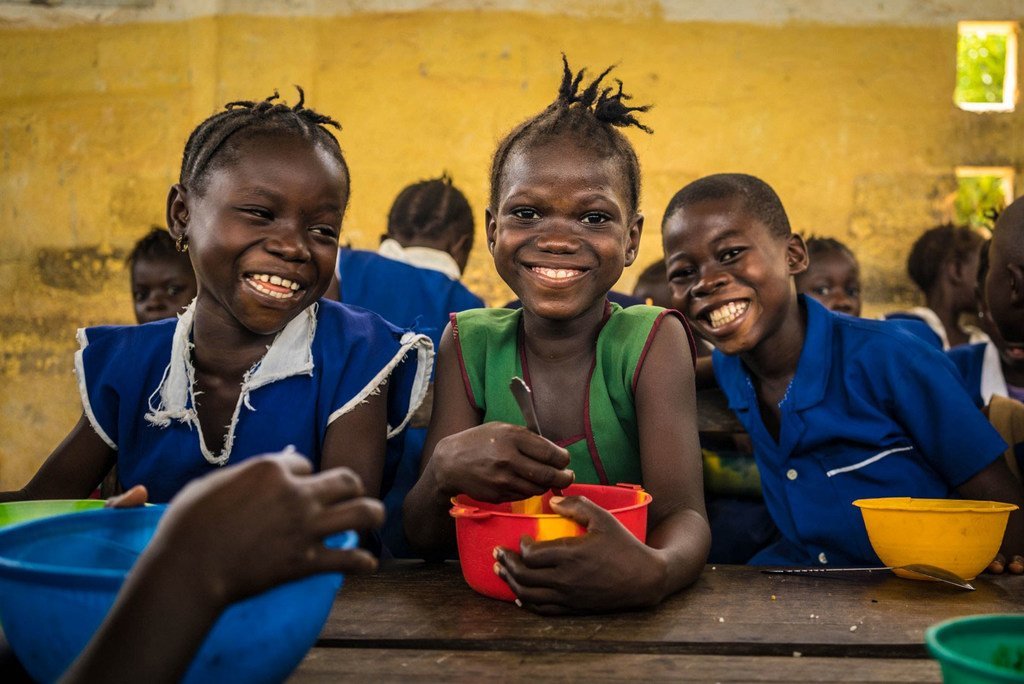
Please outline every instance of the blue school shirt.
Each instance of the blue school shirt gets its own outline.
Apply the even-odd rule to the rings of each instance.
[[[388,438],[399,432],[426,394],[432,353],[428,338],[396,329],[374,313],[324,300],[299,313],[275,338],[264,357],[246,373],[229,431],[222,448],[213,453],[203,441],[194,405],[193,370],[190,351],[194,303],[178,318],[135,326],[105,326],[78,330],[81,349],[76,354],[76,368],[84,411],[99,436],[117,452],[118,475],[125,488],[144,483],[152,502],[167,502],[187,483],[222,466],[292,445],[318,468],[328,425],[388,382]]]
[[[461,283],[436,270],[423,268],[385,257],[370,251],[344,249],[339,251],[337,270],[340,288],[340,300],[374,311],[397,326],[429,336],[436,349],[451,313],[485,307],[484,302]],[[402,507],[405,496],[418,479],[422,452],[426,435],[426,427],[409,427],[400,440],[389,444],[382,481],[381,493],[387,515],[381,536],[391,555],[405,557],[414,555],[403,533]]]
[[[752,438],[766,504],[784,538],[753,557],[752,565],[872,565],[880,563],[868,540],[860,511],[851,502],[860,498],[899,496],[948,499],[957,487],[999,458],[1007,446],[974,405],[945,355],[914,335],[889,323],[833,314],[813,299],[799,296],[807,317],[806,337],[793,381],[781,405],[779,441],[770,436],[763,422],[751,377],[739,356],[727,356],[716,350],[713,354],[713,369],[731,407]]]
[[[1003,372],[998,350],[992,342],[962,345],[948,350],[946,354],[956,367],[961,376],[967,390],[978,407],[987,405],[993,394],[1008,397],[1009,393]]]
[[[451,313],[485,307],[484,302],[461,283],[438,271],[418,267],[363,250],[344,249],[339,251],[337,271],[340,287],[340,301],[356,305],[376,312],[395,325],[424,334],[430,337],[436,348]]]

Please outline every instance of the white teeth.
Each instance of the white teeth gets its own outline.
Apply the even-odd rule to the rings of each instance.
[[[733,321],[740,317],[748,309],[748,302],[730,302],[706,314],[709,320],[712,328],[717,328]]]
[[[579,275],[582,271],[574,269],[557,269],[542,267],[533,267],[533,270],[537,273],[549,278],[560,280],[563,279],[567,279]]]
[[[301,287],[296,283],[286,278],[282,278],[276,275],[272,276],[264,274],[254,274],[250,276],[250,281],[256,290],[264,294],[279,299],[287,299],[292,297]],[[282,292],[268,288],[263,286],[262,283],[268,283],[276,286],[289,288],[290,292]]]

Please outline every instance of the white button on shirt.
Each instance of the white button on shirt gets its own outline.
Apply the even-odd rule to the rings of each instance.
[[[786,473],[786,477],[790,480],[796,480],[798,477],[798,472],[794,469],[789,469]]]

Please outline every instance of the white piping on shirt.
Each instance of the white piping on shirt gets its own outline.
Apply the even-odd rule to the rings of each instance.
[[[386,382],[392,371],[405,357],[410,350],[415,349],[417,354],[417,367],[411,390],[408,412],[399,425],[394,427],[388,426],[387,438],[389,439],[399,433],[407,424],[426,396],[434,355],[432,342],[428,336],[407,331],[400,340],[400,348],[386,366],[380,370],[372,380],[344,405],[329,416],[328,424],[333,423],[336,419],[352,410],[369,396],[378,393],[380,386]]]
[[[118,447],[103,429],[95,415],[88,394],[84,364],[84,350],[89,345],[86,328],[82,328],[77,331],[77,337],[80,348],[75,354],[75,371],[84,412],[93,429],[104,442],[112,449],[117,451]]]
[[[832,477],[838,474],[857,470],[882,459],[894,453],[913,450],[914,446],[907,446],[890,449],[877,454],[862,461],[851,465],[831,470],[826,472],[826,477]]]

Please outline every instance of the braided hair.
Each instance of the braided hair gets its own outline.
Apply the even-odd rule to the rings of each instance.
[[[192,271],[192,266],[187,254],[178,251],[175,246],[175,242],[166,229],[156,226],[152,226],[150,231],[136,242],[125,261],[130,270],[134,268],[135,264],[140,261],[155,262],[159,261],[178,262],[188,271]]]
[[[401,242],[411,241],[417,238],[438,239],[449,233],[456,237],[467,235],[472,239],[474,232],[474,221],[471,207],[464,194],[454,186],[451,176],[444,172],[441,177],[415,183],[404,188],[395,200],[389,212],[387,233]]]
[[[236,162],[241,144],[252,137],[263,135],[284,135],[293,136],[317,145],[332,154],[341,166],[347,185],[349,180],[349,171],[338,141],[327,127],[342,128],[337,121],[304,106],[304,90],[298,86],[299,101],[293,107],[279,101],[278,91],[262,101],[235,101],[227,103],[224,110],[207,118],[192,131],[185,146],[179,178],[179,182],[188,189],[202,193],[211,170]]]
[[[580,86],[585,74],[585,69],[575,73],[570,69],[566,56],[562,54],[563,76],[557,98],[543,111],[518,125],[500,142],[492,159],[490,179],[490,203],[492,212],[497,210],[500,188],[506,162],[513,150],[547,143],[559,137],[570,136],[596,154],[615,158],[621,162],[628,181],[630,207],[634,214],[638,210],[640,191],[640,167],[635,151],[627,139],[617,128],[634,126],[648,133],[654,132],[635,118],[634,112],[648,112],[650,105],[631,107],[625,104],[631,97],[623,92],[623,83],[616,79],[617,89],[610,87],[601,88],[602,81],[614,67],[607,68],[581,91]]]
[[[820,255],[832,253],[845,255],[856,262],[856,257],[848,247],[842,242],[836,239],[829,237],[822,237],[811,235],[805,239],[805,243],[809,257],[813,260],[816,255]]]

